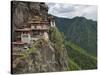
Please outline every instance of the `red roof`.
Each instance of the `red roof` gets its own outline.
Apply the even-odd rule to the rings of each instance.
[[[29,28],[24,28],[22,29],[15,29],[15,31],[23,31],[21,32],[26,31],[31,31],[33,29]]]
[[[12,44],[17,45],[23,45],[24,43],[20,41],[16,42],[12,42]]]
[[[40,24],[46,24],[50,22],[46,21],[29,21],[28,23]]]
[[[42,29],[38,28],[35,28],[31,30],[36,30],[45,31],[50,29],[47,28],[40,28]]]

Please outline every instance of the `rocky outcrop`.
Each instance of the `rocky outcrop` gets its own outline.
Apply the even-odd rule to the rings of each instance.
[[[65,47],[64,46],[64,39],[61,34],[57,29],[56,27],[54,28],[50,28],[49,32],[48,33],[50,38],[49,40],[41,39],[38,40],[33,43],[32,47],[27,50],[22,52],[21,54],[20,52],[21,56],[17,57],[14,58],[13,63],[12,69],[12,73],[31,73],[44,72],[48,72],[63,71],[67,71],[68,66],[67,59],[68,55],[67,57],[67,51]],[[12,2],[12,20],[13,32],[16,27],[18,27],[19,28],[24,25],[28,22],[28,20],[32,19],[37,18],[37,17],[42,19],[43,20],[47,20],[48,14],[48,7],[44,4],[46,3],[29,2],[13,1]]]
[[[36,2],[29,2],[17,1],[13,1],[11,2],[12,10],[12,25],[14,26],[13,30],[15,27],[20,27],[25,24],[28,23],[26,22],[36,17],[37,16],[41,17],[43,20],[47,20],[48,12],[48,7],[44,4],[46,3],[40,2],[42,3]]]
[[[63,48],[61,52],[59,49],[58,50],[56,46],[55,48],[49,40],[49,42],[43,39],[41,39],[37,41],[33,44],[33,47],[28,50],[24,53],[23,52],[23,56],[20,57],[15,60],[16,66],[13,67],[13,73],[30,73],[45,72],[51,72],[62,71],[66,71],[67,69],[67,61],[66,63],[67,59],[67,56],[64,56],[68,53],[66,53],[66,49],[65,51]],[[63,56],[60,55],[63,54]]]

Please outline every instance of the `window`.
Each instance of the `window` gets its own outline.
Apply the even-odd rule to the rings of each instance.
[[[27,36],[29,35],[25,34],[21,37],[29,37]]]

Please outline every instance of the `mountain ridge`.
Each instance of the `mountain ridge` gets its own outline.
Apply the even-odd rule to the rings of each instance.
[[[83,19],[81,18],[86,19],[92,21],[97,22],[97,20],[89,19],[83,16],[76,16],[71,18],[65,17],[61,17],[53,15],[52,16],[56,17],[54,18],[58,18],[69,19],[69,20],[72,19],[79,18]],[[49,15],[51,15],[50,13]]]
[[[67,39],[68,40],[69,40],[77,44],[78,45],[79,45],[86,50],[87,50],[88,53],[91,52],[89,53],[95,56],[96,56],[97,45],[96,40],[97,42],[97,21],[89,20],[83,17],[74,17],[73,19],[63,18],[55,17],[55,21],[58,28],[61,32],[63,32]]]

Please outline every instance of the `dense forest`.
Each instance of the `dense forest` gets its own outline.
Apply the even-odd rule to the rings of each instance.
[[[97,67],[97,57],[96,59],[97,55],[97,22],[95,21],[89,20],[83,17],[76,17],[72,19],[64,18],[55,17],[56,25],[61,32],[65,34],[62,35],[64,35],[65,43],[68,54],[69,60],[68,58],[68,62],[69,70],[81,70],[92,69],[96,69]]]

